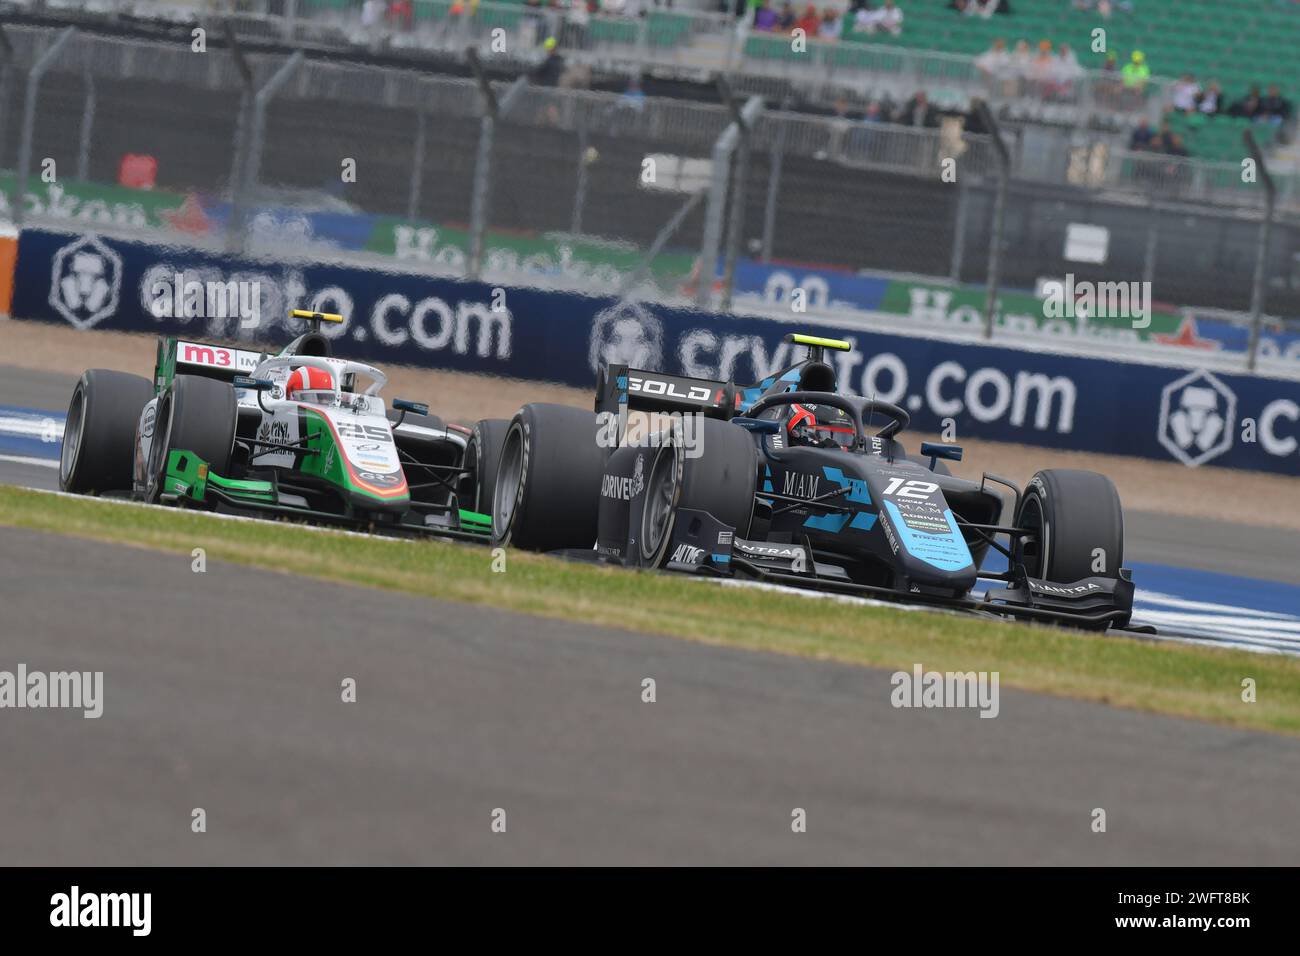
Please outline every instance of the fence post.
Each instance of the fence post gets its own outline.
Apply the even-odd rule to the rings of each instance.
[[[955,283],[960,281],[961,271],[964,261],[965,235],[968,216],[969,196],[964,177],[958,176],[958,198],[954,226],[954,236],[949,279]]]
[[[983,99],[974,99],[971,105],[977,110],[984,127],[988,132],[995,147],[999,168],[989,246],[984,327],[984,338],[992,339],[1001,263],[1001,248],[1006,194],[1009,176],[1010,156],[996,120]]]
[[[14,51],[10,40],[2,24],[0,24],[0,57],[3,61],[0,65],[0,144],[7,145],[9,141],[8,134],[8,112],[9,95],[14,68]],[[5,165],[4,147],[0,145],[0,168]]]
[[[764,213],[764,222],[761,251],[762,262],[771,262],[781,177],[783,168],[784,151],[788,134],[788,123],[782,122],[778,124],[776,137],[769,153],[769,173]]]
[[[475,166],[471,200],[470,244],[467,278],[479,279],[482,268],[484,237],[489,210],[491,178],[491,155],[497,118],[517,97],[527,83],[525,75],[517,77],[499,103],[479,58],[477,48],[469,47],[466,51],[466,58],[479,86],[483,110]]]
[[[587,159],[587,151],[589,144],[588,127],[586,113],[580,115],[578,122],[578,159],[577,182],[569,232],[575,236],[580,235],[582,230],[582,222],[588,182]]]
[[[751,97],[741,109],[737,110],[730,98],[728,104],[732,109],[740,133],[735,160],[736,167],[731,198],[730,217],[724,263],[723,281],[719,306],[721,311],[728,313],[731,309],[735,270],[742,240],[747,189],[752,128],[763,108],[763,100],[759,97]]]
[[[427,117],[424,104],[422,102],[417,108],[417,124],[406,214],[408,220],[414,220],[418,218],[418,211],[422,180],[422,175],[425,158]]]
[[[715,142],[712,154],[712,176],[705,216],[704,232],[695,302],[700,309],[707,307],[716,270],[718,256],[722,246],[724,209],[726,204],[730,175],[731,158],[741,138],[740,123],[749,121],[761,111],[763,103],[761,97],[751,97],[726,128]]]
[[[305,58],[300,49],[294,52],[253,96],[247,140],[248,148],[239,189],[240,198],[235,205],[244,210],[250,194],[256,186],[260,175],[260,168],[264,142],[266,108],[270,101],[298,68]],[[242,249],[245,238],[243,229],[246,212],[238,216],[238,228],[235,238]],[[237,220],[232,213],[232,227]]]
[[[1253,372],[1256,366],[1264,302],[1267,261],[1276,202],[1276,186],[1267,168],[1267,164],[1252,131],[1247,130],[1242,133],[1245,144],[1256,164],[1257,171],[1265,190],[1265,211],[1258,238],[1251,297],[1251,319],[1247,360],[1247,369]]]
[[[233,151],[229,181],[230,186],[231,216],[227,225],[226,246],[228,252],[242,252],[245,214],[245,200],[242,186],[247,158],[249,115],[252,105],[255,81],[251,68],[243,54],[242,48],[228,20],[223,22],[225,38],[241,80],[241,91],[233,138]]]
[[[86,94],[80,131],[76,177],[84,182],[89,180],[89,165],[92,135],[97,102],[97,90],[94,77],[87,68],[83,74],[86,87]]]
[[[77,31],[75,27],[66,27],[33,65],[27,77],[22,128],[20,140],[16,182],[16,196],[11,208],[14,226],[20,228],[23,222],[27,184],[30,169],[34,132],[36,101],[41,80],[61,50]]]
[[[1160,211],[1154,196],[1150,200],[1148,216],[1148,225],[1144,255],[1143,281],[1148,289],[1153,288],[1157,254],[1158,250],[1159,220]]]

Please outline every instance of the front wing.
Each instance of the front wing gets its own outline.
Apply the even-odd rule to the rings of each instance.
[[[424,510],[413,508],[403,513],[361,512],[353,510],[325,511],[311,508],[306,498],[282,489],[273,475],[269,480],[228,478],[212,471],[207,463],[189,451],[173,450],[169,456],[160,500],[165,504],[214,506],[219,505],[238,513],[268,517],[279,517],[388,533],[434,536],[468,541],[487,542],[491,537],[491,516],[456,508]]]

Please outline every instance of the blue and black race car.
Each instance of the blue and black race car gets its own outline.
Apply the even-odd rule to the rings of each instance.
[[[826,352],[850,349],[850,343],[794,333],[786,339],[807,349],[804,361],[753,386],[675,376],[613,364],[601,370],[594,413],[556,405],[527,404],[514,418],[504,443],[495,488],[493,535],[496,543],[589,557],[626,566],[755,579],[873,597],[906,600],[1098,629],[1129,627],[1135,587],[1123,562],[1123,516],[1118,493],[1109,478],[1089,471],[1039,470],[1024,489],[990,473],[975,482],[951,475],[945,461],[961,460],[962,448],[948,443],[922,443],[919,456],[908,454],[899,437],[911,416],[890,402],[840,395]],[[981,570],[990,550],[1005,555],[1007,571]],[[651,423],[637,440],[628,435],[647,415]],[[974,597],[981,577],[996,586]]]

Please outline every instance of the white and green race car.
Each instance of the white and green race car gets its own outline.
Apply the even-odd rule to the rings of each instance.
[[[276,354],[160,336],[153,380],[113,370],[89,369],[77,382],[69,407],[60,462],[60,486],[65,492],[127,495],[144,501],[303,519],[380,530],[403,531],[486,541],[495,473],[508,422],[484,419],[472,427],[443,423],[423,404],[396,398],[389,404],[379,395],[388,378],[374,366],[333,356],[330,340],[319,331],[321,322],[342,322],[342,316],[297,310],[290,314],[308,323],[309,330]]]

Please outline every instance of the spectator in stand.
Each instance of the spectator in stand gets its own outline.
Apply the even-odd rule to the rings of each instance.
[[[1018,40],[1011,55],[1011,69],[1014,76],[1019,82],[1028,79],[1033,58],[1028,42],[1024,40]]]
[[[904,15],[902,9],[896,6],[895,0],[886,0],[880,14],[878,29],[897,37],[902,32]]]
[[[790,33],[798,23],[792,6],[790,2],[785,2],[776,21],[775,32],[784,33]]]
[[[389,22],[402,29],[411,29],[413,22],[413,8],[411,0],[392,0],[387,9],[387,18]]]
[[[1068,99],[1072,97],[1075,83],[1084,73],[1073,51],[1067,43],[1061,43],[1058,47],[1056,60],[1053,66],[1051,81],[1053,85],[1052,93],[1059,98]]]
[[[875,32],[882,11],[872,9],[870,2],[865,2],[860,6],[855,7],[854,20],[854,28],[855,32],[870,34]]]
[[[384,5],[383,0],[365,0],[362,7],[361,20],[363,28],[369,30],[379,25],[380,22],[383,17]]]
[[[907,126],[933,128],[938,126],[938,116],[933,106],[929,103],[927,94],[922,90],[916,93],[901,109],[895,117],[895,122]]]
[[[583,49],[587,46],[587,39],[590,20],[590,10],[588,6],[588,0],[570,0],[563,28],[563,34],[566,46],[570,48]]]
[[[1292,104],[1282,96],[1278,84],[1274,83],[1268,86],[1267,95],[1261,99],[1257,118],[1276,125],[1284,122],[1290,117],[1292,110]]]
[[[1104,61],[1101,70],[1106,73],[1115,73],[1119,71],[1117,55],[1113,52],[1108,52]]]
[[[842,33],[843,19],[836,10],[828,7],[822,16],[817,32],[819,38],[830,40],[838,40]]]
[[[1197,107],[1197,102],[1202,92],[1200,86],[1196,83],[1193,73],[1183,73],[1181,78],[1172,85],[1171,92],[1171,103],[1174,109],[1187,114],[1193,113]]]
[[[1009,13],[1009,6],[1005,0],[952,0],[948,6],[967,16],[974,16],[989,20],[995,13]]]
[[[1044,39],[1039,42],[1038,52],[1032,59],[1029,66],[1028,77],[1036,93],[1041,96],[1051,93],[1051,87],[1055,66],[1055,61],[1050,40]]]
[[[1150,126],[1149,120],[1141,118],[1131,134],[1128,147],[1130,151],[1144,151],[1149,150],[1155,135]]]
[[[1219,112],[1221,107],[1222,93],[1220,85],[1217,80],[1211,80],[1206,87],[1197,97],[1196,103],[1198,112],[1206,116],[1213,116]]]
[[[1260,113],[1261,103],[1260,91],[1258,86],[1252,86],[1246,96],[1232,104],[1228,112],[1233,116],[1253,119]]]
[[[1011,56],[1006,48],[1006,41],[1002,38],[996,38],[990,48],[975,58],[974,64],[984,77],[991,80],[1003,77],[1011,67]]]
[[[1129,63],[1125,65],[1121,73],[1124,87],[1129,90],[1140,92],[1144,90],[1149,80],[1151,73],[1150,69],[1146,62],[1144,52],[1135,49],[1131,54]]]
[[[873,100],[866,107],[863,118],[863,123],[870,125],[881,124],[888,121],[888,117],[884,108],[880,102]]]
[[[1176,133],[1171,133],[1165,141],[1165,146],[1164,151],[1167,155],[1183,157],[1189,157],[1190,153],[1185,146],[1181,135]]]
[[[809,39],[818,37],[820,20],[814,5],[809,2],[802,17],[797,21],[796,26],[804,31],[804,36]]]
[[[756,31],[769,32],[775,32],[777,19],[776,13],[771,9],[770,0],[761,0],[760,4],[755,11],[753,27]]]

